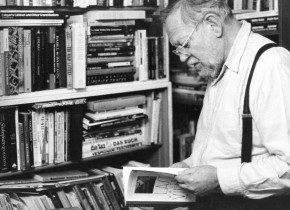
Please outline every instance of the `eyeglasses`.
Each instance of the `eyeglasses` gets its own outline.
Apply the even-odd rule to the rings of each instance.
[[[193,33],[196,29],[198,25],[199,24],[196,24],[192,31],[190,33],[187,38],[183,44],[178,46],[177,48],[176,46],[176,49],[172,51],[175,55],[179,56],[183,55],[190,56],[190,54],[184,51],[187,49],[183,48],[188,44],[189,40]]]

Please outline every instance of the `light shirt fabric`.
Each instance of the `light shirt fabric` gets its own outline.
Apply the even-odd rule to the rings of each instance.
[[[242,195],[249,198],[258,199],[285,193],[290,194],[290,90],[290,53],[282,47],[274,47],[263,53],[257,63],[253,76],[250,89],[250,108],[253,119],[253,139],[252,162],[241,164],[242,120],[243,105],[245,89],[249,73],[255,56],[260,47],[273,41],[251,31],[251,25],[245,21],[241,21],[242,25],[218,78],[209,82],[205,95],[203,106],[198,122],[196,135],[192,155],[183,162],[192,167],[200,165],[212,165],[216,167],[218,179],[222,192],[227,195]]]

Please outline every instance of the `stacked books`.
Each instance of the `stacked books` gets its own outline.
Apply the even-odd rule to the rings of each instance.
[[[145,111],[142,107],[146,104],[146,99],[145,95],[132,95],[120,97],[87,102],[87,109],[84,115],[83,122],[83,138],[84,140],[82,144],[82,159],[125,150],[141,146],[145,144],[144,141],[143,122],[147,119],[147,115]]]

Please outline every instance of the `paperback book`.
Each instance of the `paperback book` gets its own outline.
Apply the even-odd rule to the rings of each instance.
[[[125,200],[126,206],[130,207],[137,206],[148,206],[152,207],[157,206],[168,206],[172,207],[177,206],[188,206],[196,201],[196,197],[191,193],[180,188],[174,177],[181,171],[185,168],[173,168],[151,167],[123,167],[124,190]]]

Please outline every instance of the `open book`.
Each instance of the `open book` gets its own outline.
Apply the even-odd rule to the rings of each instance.
[[[178,173],[180,171],[184,170],[184,168],[173,168],[151,167],[124,167],[123,172],[124,191],[126,206],[131,206],[183,206],[191,204],[195,202],[196,198],[193,194],[180,188],[178,184],[174,178]]]

